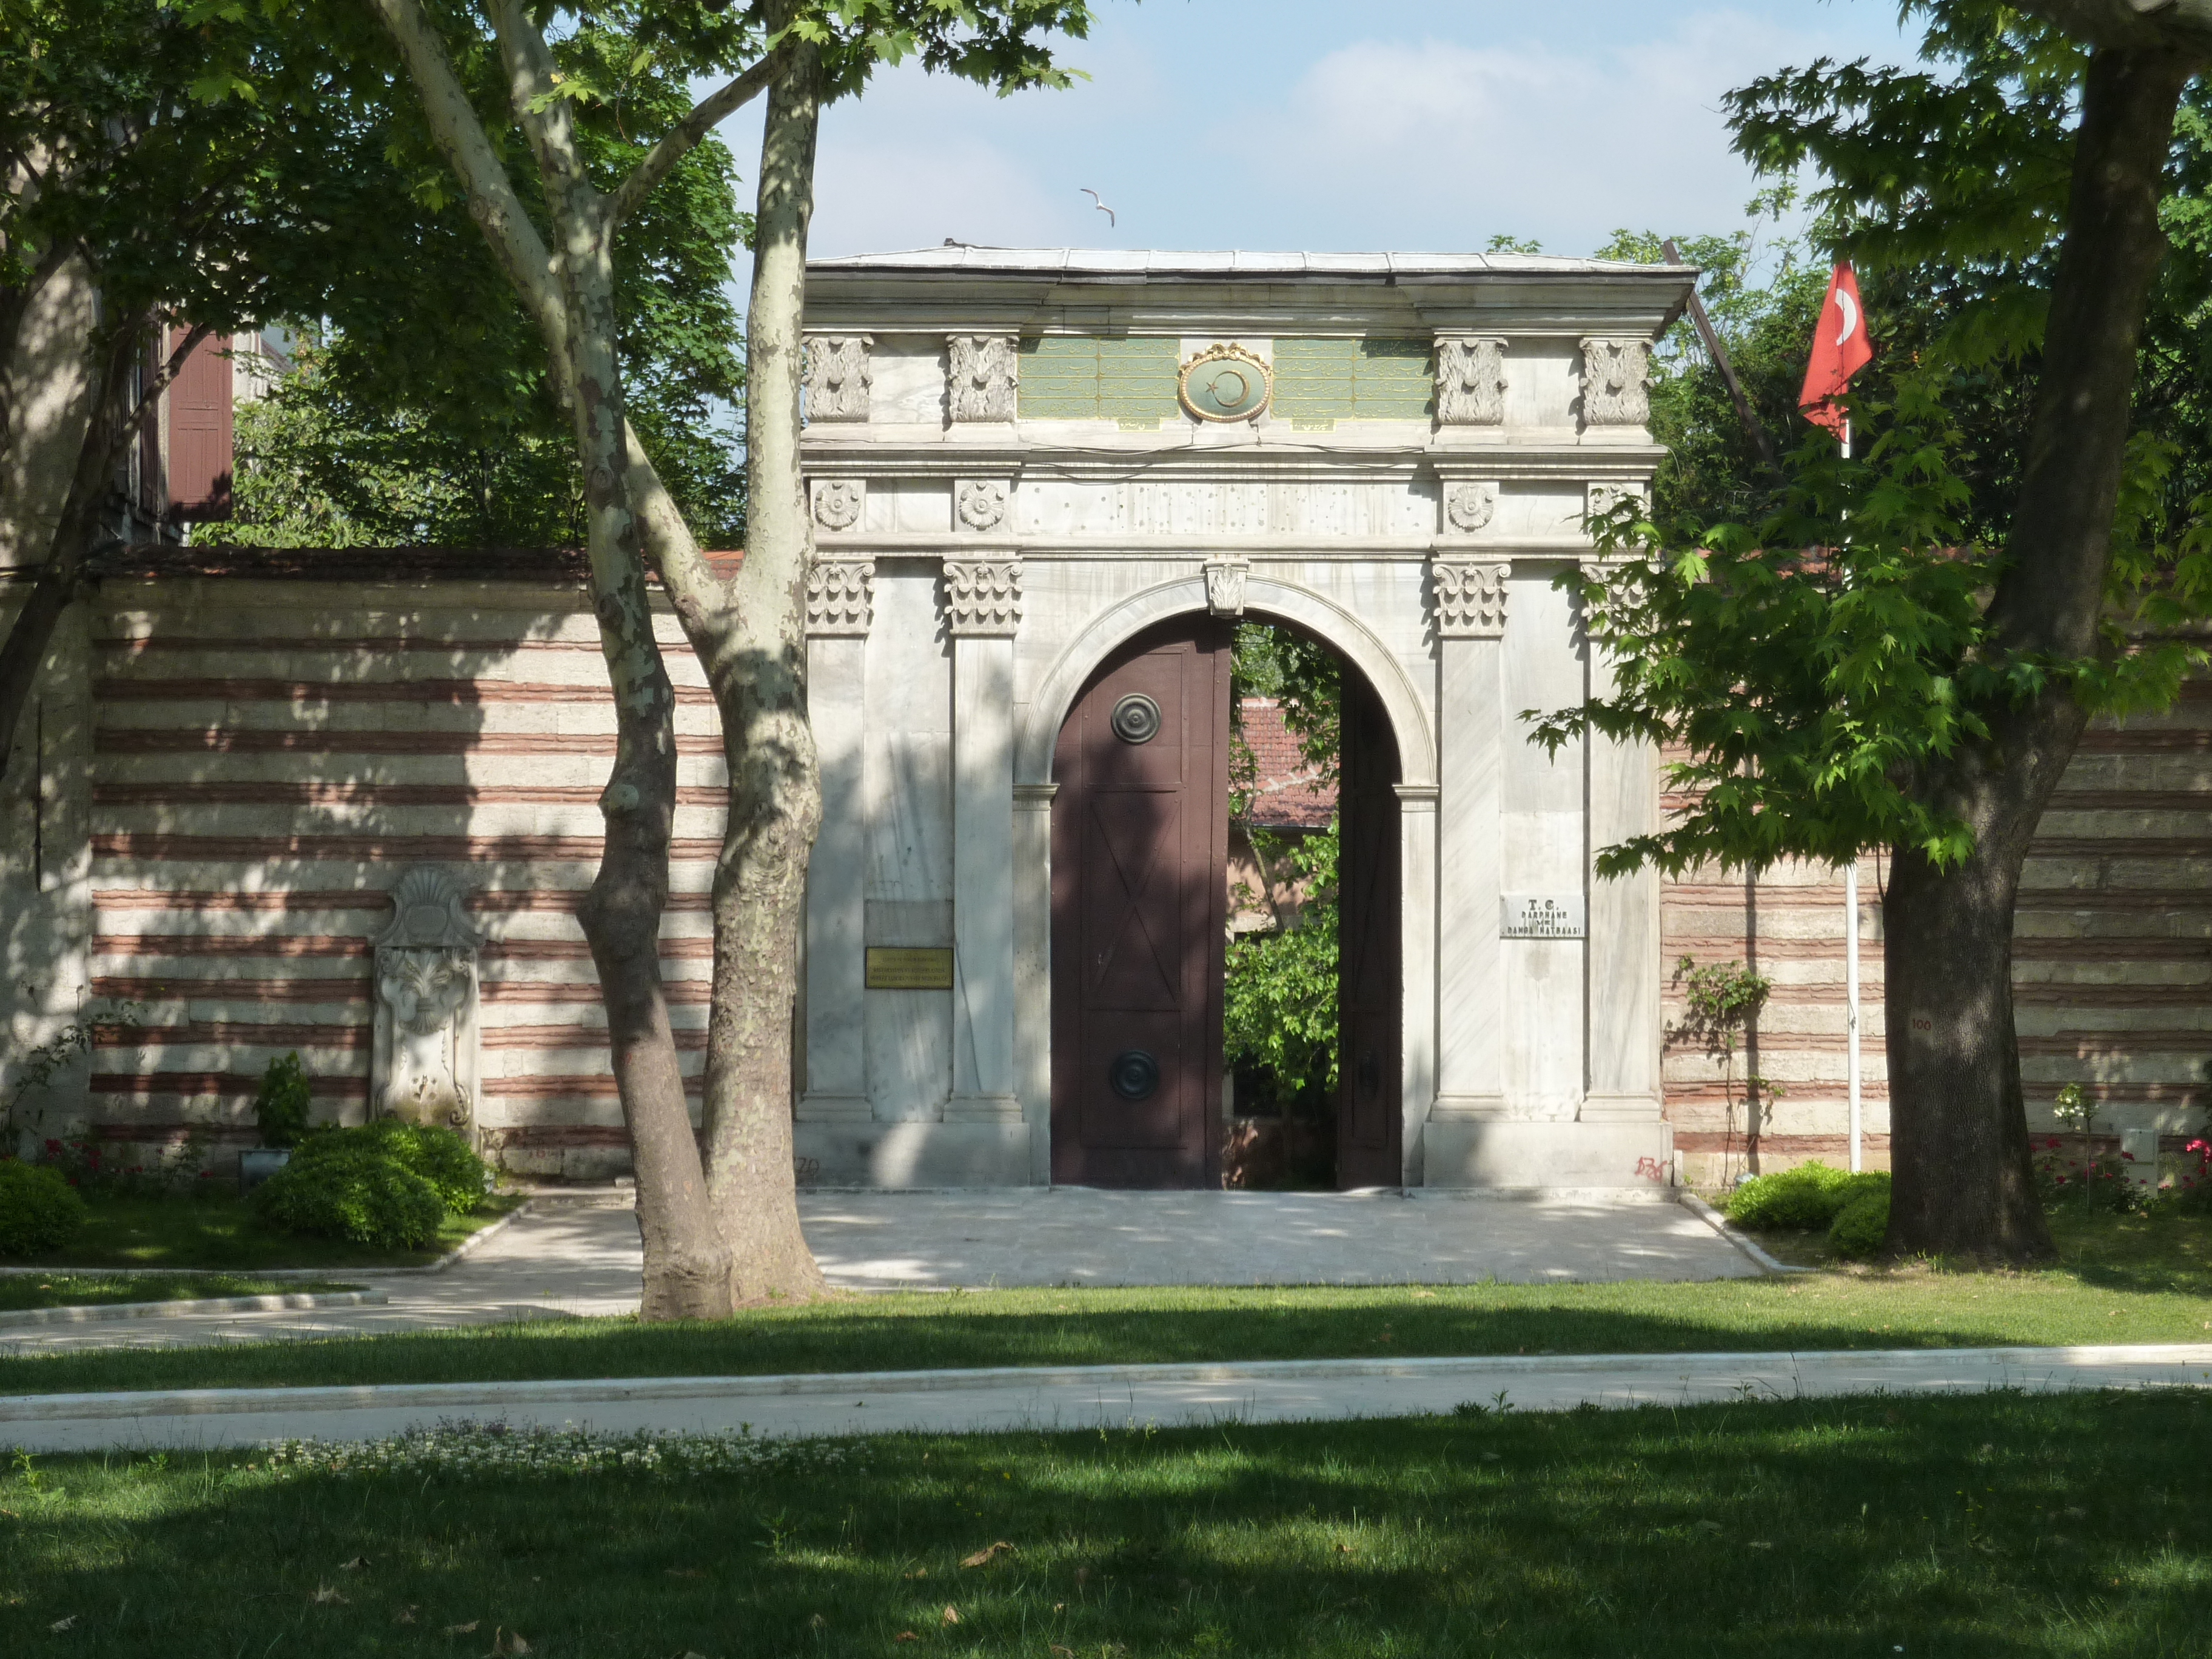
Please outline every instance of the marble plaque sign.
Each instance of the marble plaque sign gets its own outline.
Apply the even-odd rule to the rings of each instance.
[[[1584,896],[1578,894],[1562,896],[1501,896],[1500,934],[1504,939],[1581,939],[1586,936],[1586,904]]]
[[[921,947],[867,947],[866,953],[866,988],[871,989],[918,990],[949,990],[952,988],[953,952],[950,948]]]

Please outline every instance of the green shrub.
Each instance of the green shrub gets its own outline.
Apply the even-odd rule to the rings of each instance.
[[[1876,1193],[1887,1195],[1891,1176],[1886,1172],[1869,1171],[1856,1175],[1816,1162],[1747,1182],[1730,1194],[1725,1210],[1731,1222],[1753,1229],[1813,1231],[1828,1227],[1844,1207],[1860,1197]]]
[[[307,1128],[312,1101],[308,1079],[296,1050],[269,1063],[257,1094],[254,1109],[263,1146],[275,1149],[296,1146]]]
[[[58,1170],[10,1159],[0,1162],[0,1256],[27,1256],[52,1251],[65,1243],[83,1222],[88,1209],[82,1198]]]
[[[458,1132],[440,1126],[420,1127],[388,1116],[352,1128],[323,1127],[310,1134],[295,1154],[294,1164],[362,1152],[390,1159],[431,1184],[446,1211],[457,1216],[474,1212],[491,1188],[491,1172]]]
[[[1837,1255],[1847,1259],[1865,1260],[1879,1254],[1887,1234],[1890,1206],[1890,1195],[1886,1185],[1881,1189],[1864,1191],[1840,1209],[1828,1231],[1828,1244]]]
[[[299,1155],[256,1190],[253,1200],[263,1223],[283,1231],[344,1239],[374,1247],[421,1249],[435,1241],[445,1209],[433,1184],[397,1161],[362,1146],[306,1156]]]

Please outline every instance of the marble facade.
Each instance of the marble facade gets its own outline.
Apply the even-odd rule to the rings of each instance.
[[[1661,1094],[1659,887],[1651,877],[1598,882],[1594,852],[1656,822],[1656,765],[1649,750],[1598,741],[1549,755],[1522,739],[1521,711],[1579,702],[1607,673],[1582,640],[1575,598],[1553,580],[1593,556],[1583,514],[1648,486],[1660,454],[1646,429],[1649,348],[1686,298],[1689,271],[1524,256],[1298,256],[1033,252],[960,247],[817,262],[810,271],[810,421],[804,449],[818,561],[809,592],[811,696],[822,760],[825,816],[810,882],[799,1151],[830,1184],[959,1186],[1043,1182],[1050,1166],[1051,756],[1062,719],[1100,660],[1147,625],[1194,611],[1287,621],[1327,641],[1378,693],[1401,749],[1405,1182],[1411,1185],[1563,1188],[1638,1185],[1674,1168]],[[1251,419],[1200,421],[1175,407],[1175,366],[1222,344],[1273,367],[1274,398]],[[870,948],[951,949],[950,989],[866,988]],[[1584,938],[1509,938],[1501,908],[1537,894],[1581,901]]]

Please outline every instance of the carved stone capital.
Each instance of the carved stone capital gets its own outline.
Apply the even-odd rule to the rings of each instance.
[[[816,523],[823,529],[833,532],[849,530],[860,522],[865,504],[865,483],[853,479],[817,479],[811,485],[812,511]]]
[[[1650,343],[1643,337],[1586,337],[1581,342],[1583,362],[1581,381],[1582,422],[1585,428],[1607,426],[1641,426],[1647,422],[1650,411],[1647,384]]]
[[[871,627],[874,561],[865,560],[817,560],[809,567],[806,588],[806,627],[809,635],[866,637]]]
[[[868,335],[818,334],[807,337],[805,384],[808,422],[865,422],[869,418],[872,373],[868,353],[873,339]]]
[[[1443,559],[1431,560],[1432,597],[1437,635],[1444,639],[1501,638],[1506,623],[1507,580],[1511,568],[1510,561]]]
[[[1500,486],[1494,481],[1460,480],[1449,481],[1444,489],[1444,512],[1446,528],[1451,532],[1471,535],[1488,526],[1495,514]]]
[[[1507,342],[1502,337],[1439,335],[1437,339],[1436,404],[1440,426],[1499,426],[1504,424],[1507,382],[1504,362]]]
[[[1243,559],[1222,559],[1207,561],[1203,567],[1209,611],[1216,617],[1237,617],[1244,613],[1246,582],[1250,570],[1249,562]]]
[[[946,559],[944,566],[945,605],[951,631],[955,637],[1010,637],[1018,632],[1021,618],[1022,561],[1016,559],[968,560]]]
[[[953,422],[1011,422],[1016,418],[1018,377],[1018,337],[1000,335],[948,335],[948,407]]]
[[[962,480],[955,485],[954,496],[956,513],[962,526],[981,534],[1001,527],[1006,517],[1009,493],[1007,483],[1000,479]]]

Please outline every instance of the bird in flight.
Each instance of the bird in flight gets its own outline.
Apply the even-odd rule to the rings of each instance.
[[[1103,212],[1108,216],[1110,228],[1117,228],[1117,221],[1114,210],[1103,203],[1097,191],[1088,187],[1079,187],[1080,192],[1091,197],[1097,210]]]

